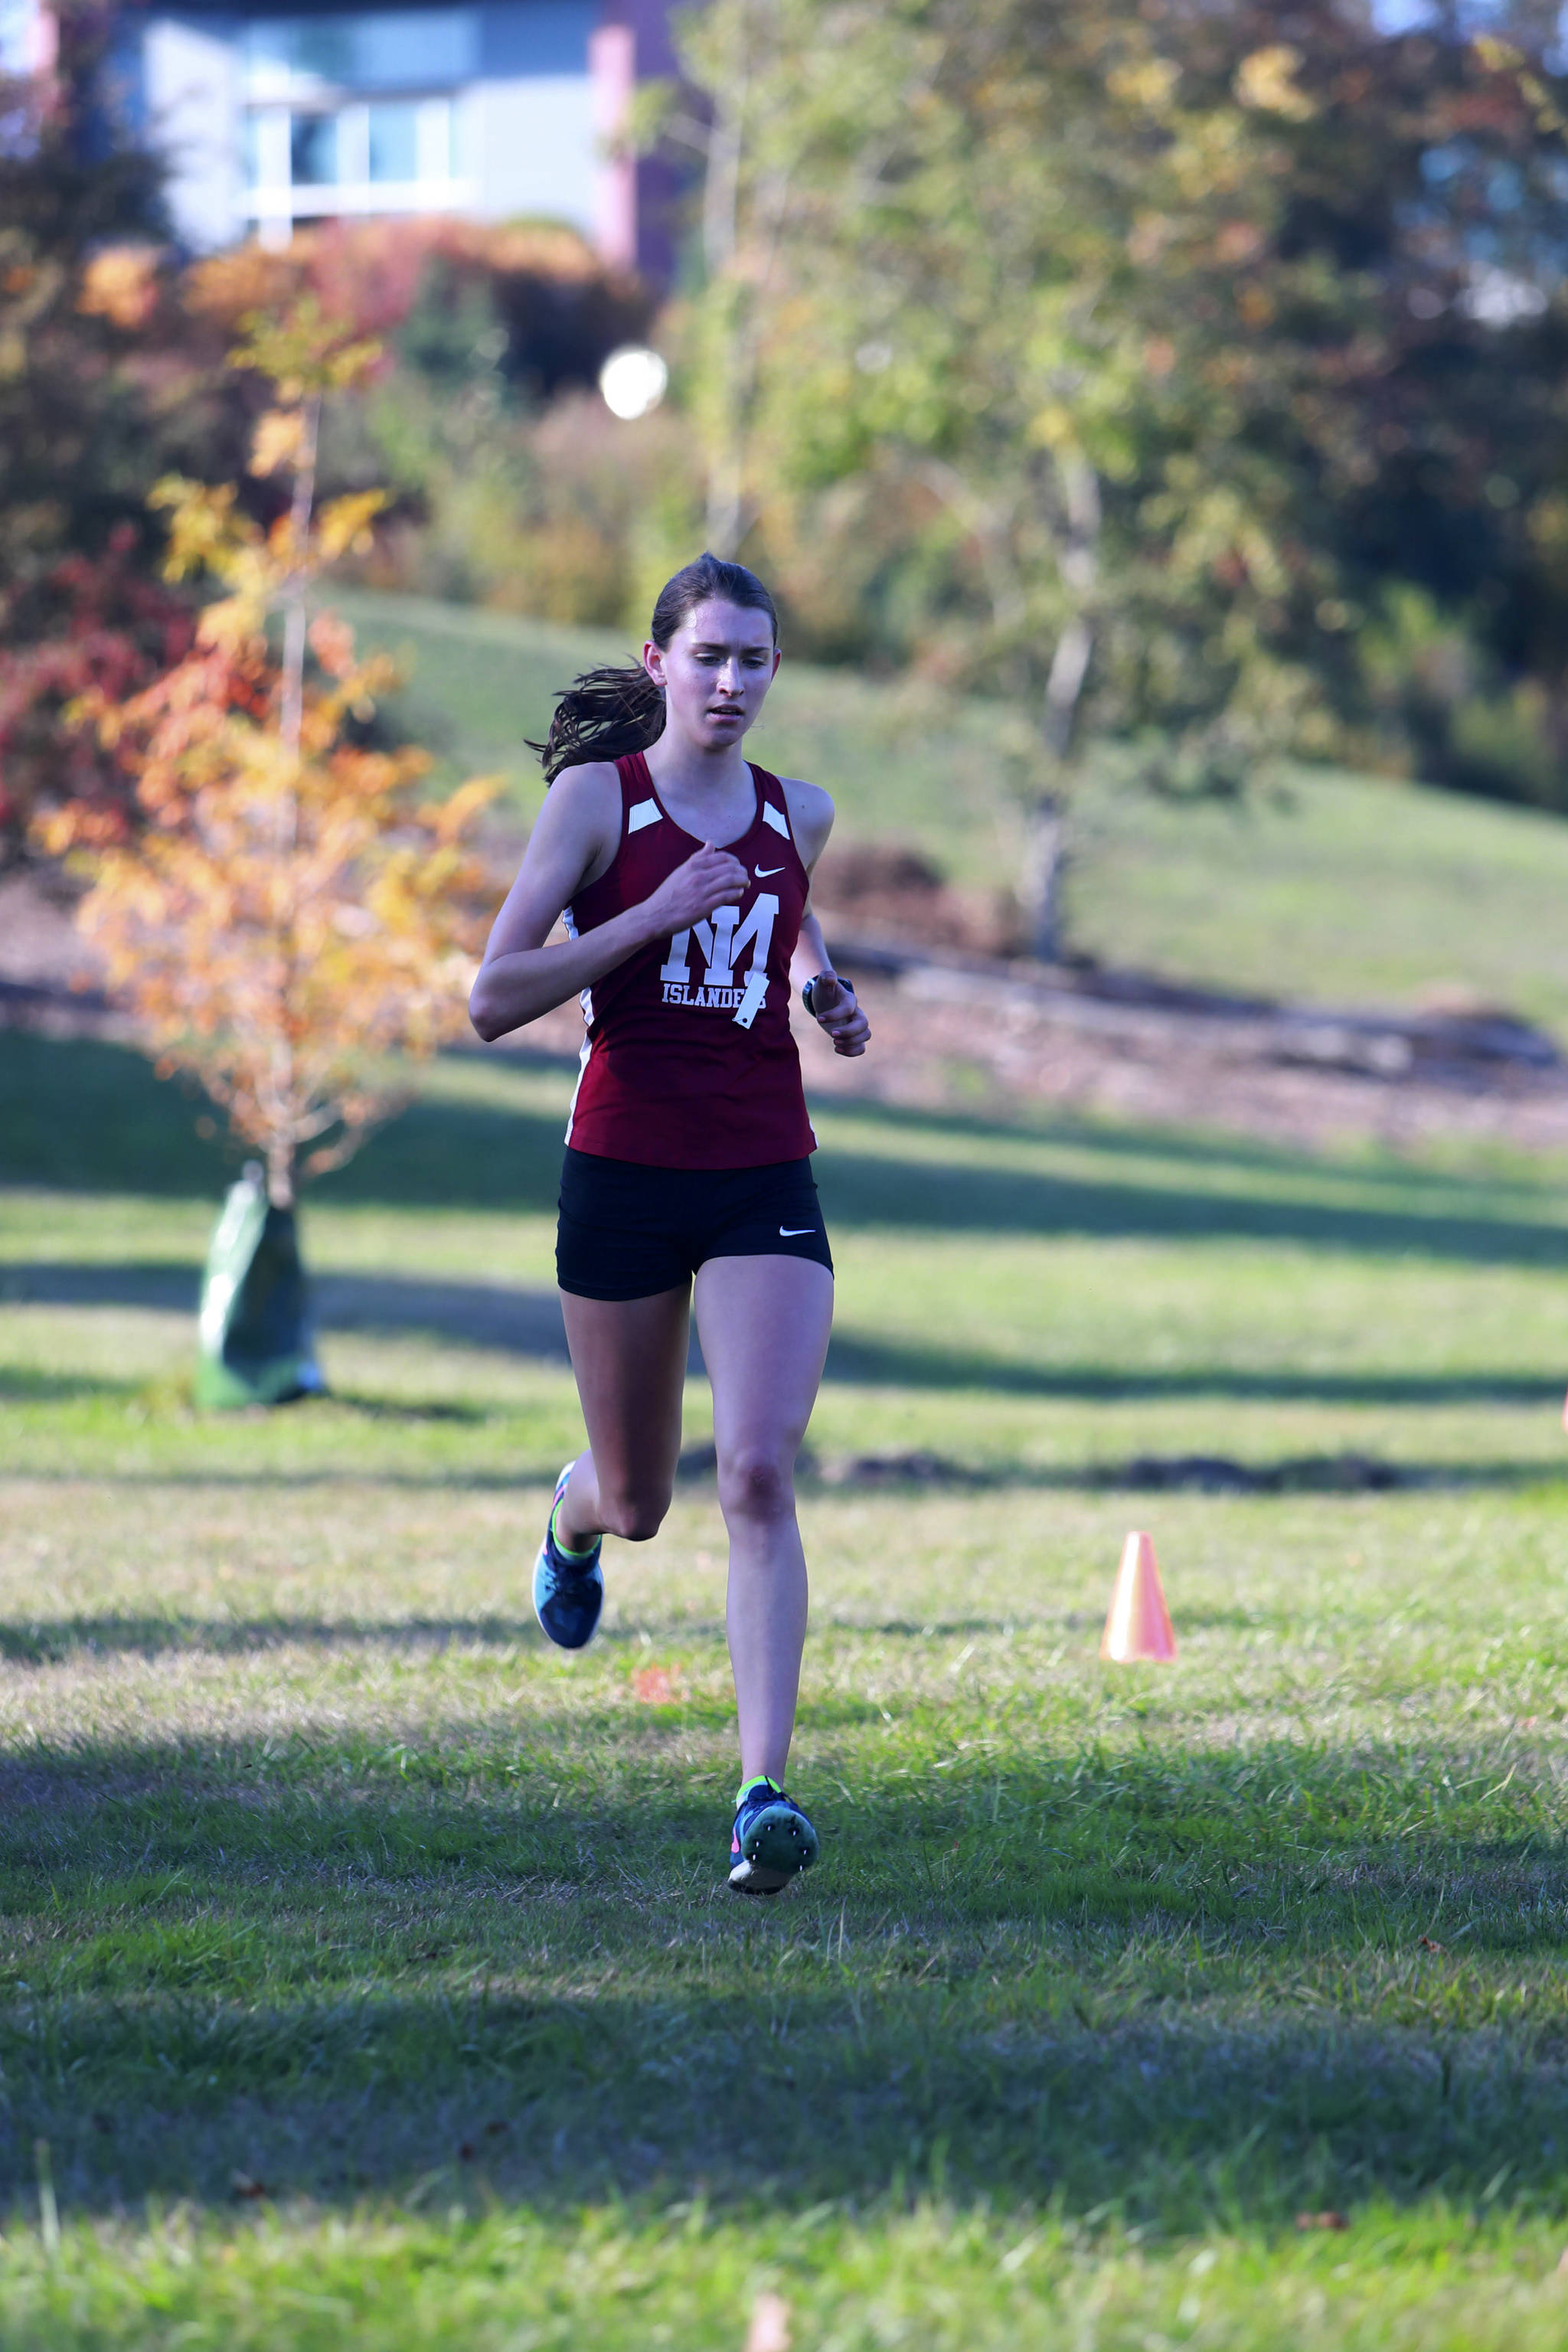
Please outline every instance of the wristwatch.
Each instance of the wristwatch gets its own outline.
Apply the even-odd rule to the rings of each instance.
[[[818,1017],[813,993],[822,982],[833,982],[839,987],[845,989],[851,997],[855,996],[854,985],[831,970],[826,970],[816,975],[804,985],[801,992],[803,1004],[813,1018]]]

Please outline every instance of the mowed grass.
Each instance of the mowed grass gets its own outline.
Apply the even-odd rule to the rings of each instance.
[[[1261,775],[1238,801],[1170,802],[1128,783],[1126,761],[1110,753],[1091,762],[1074,802],[1065,899],[1068,944],[1116,967],[1142,969],[1225,990],[1341,1003],[1490,1002],[1531,1017],[1568,1043],[1568,824],[1557,817],[1388,781],[1307,769]],[[995,702],[953,698],[916,683],[879,684],[786,660],[750,746],[763,763],[823,782],[837,797],[841,837],[886,839],[920,847],[956,881],[1006,888],[1017,881],[1026,850],[1021,803],[1035,776],[1027,715]],[[531,823],[542,785],[525,739],[542,737],[556,693],[583,667],[631,656],[634,633],[574,630],[423,600],[353,592],[337,598],[369,643],[395,651],[408,664],[408,684],[394,706],[401,724],[436,751],[443,776],[504,773],[519,816]]]
[[[1303,1158],[1229,1139],[1061,1120],[976,1121],[839,1105],[819,1118],[841,1313],[802,1495],[815,1608],[792,1780],[824,1832],[820,1867],[774,1906],[742,1906],[721,1888],[734,1750],[722,1633],[722,1533],[710,1481],[689,1478],[653,1544],[612,1548],[605,1635],[581,1659],[547,1651],[527,1608],[527,1570],[553,1471],[579,1439],[550,1295],[550,1208],[568,1070],[519,1057],[457,1057],[308,1211],[333,1399],[262,1417],[192,1413],[188,1301],[224,1169],[183,1097],[116,1047],[0,1037],[0,2346],[742,2347],[760,2296],[783,2300],[794,2347],[1556,2347],[1568,2332],[1568,1880],[1563,1834],[1568,1682],[1563,1572],[1568,1226],[1561,1168],[1497,1156]],[[1115,1559],[1130,1525],[1154,1532],[1182,1644],[1173,1668],[1108,1669],[1095,1654]],[[1253,1474],[1263,1492],[1186,1491],[1193,1454]]]

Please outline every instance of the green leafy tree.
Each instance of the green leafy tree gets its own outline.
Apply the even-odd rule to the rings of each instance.
[[[1147,775],[1167,790],[1234,789],[1263,753],[1339,751],[1482,782],[1477,740],[1492,693],[1507,788],[1549,793],[1563,767],[1568,526],[1562,470],[1567,101],[1547,58],[1549,10],[1492,6],[1485,37],[1456,8],[1402,36],[1328,0],[1278,8],[1199,0],[893,0],[714,2],[683,34],[689,95],[663,119],[704,162],[697,278],[684,317],[689,394],[707,454],[710,529],[770,567],[819,651],[912,656],[939,676],[999,687],[1035,708],[1044,938],[1059,799],[1086,726],[1144,742]],[[1539,720],[1534,765],[1517,748]]]
[[[709,262],[692,339],[699,385],[730,387],[710,435],[727,512],[753,518],[759,546],[800,548],[837,507],[840,544],[891,509],[909,526],[889,560],[946,579],[918,625],[952,674],[994,684],[1035,703],[1042,806],[1042,945],[1047,935],[1056,797],[1091,695],[1102,723],[1158,724],[1220,749],[1329,742],[1316,669],[1292,646],[1292,625],[1333,596],[1333,562],[1299,524],[1304,484],[1287,425],[1309,338],[1282,331],[1289,305],[1315,313],[1355,298],[1279,249],[1287,166],[1279,129],[1311,114],[1294,52],[1273,43],[1195,72],[1171,53],[1190,47],[1141,7],[963,6],[940,0],[816,8],[722,0],[685,47],[689,70],[705,74],[711,122],[706,219],[718,168],[732,234]]]

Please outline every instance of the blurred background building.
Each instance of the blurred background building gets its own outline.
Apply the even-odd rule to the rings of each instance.
[[[669,70],[665,0],[438,0],[438,5],[371,8],[235,6],[137,0],[121,8],[114,79],[118,100],[132,125],[167,158],[169,207],[181,239],[195,251],[218,248],[250,233],[281,245],[295,225],[329,218],[444,214],[493,221],[542,216],[577,226],[608,263],[662,273],[668,227],[658,218],[658,177],[612,149],[637,81]],[[48,61],[51,22],[41,0],[0,0],[0,64],[26,73]]]

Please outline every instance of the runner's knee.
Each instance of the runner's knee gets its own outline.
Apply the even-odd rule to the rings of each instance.
[[[742,1445],[721,1453],[718,1465],[719,1498],[725,1518],[738,1517],[766,1522],[790,1517],[795,1509],[793,1454],[763,1444]]]

